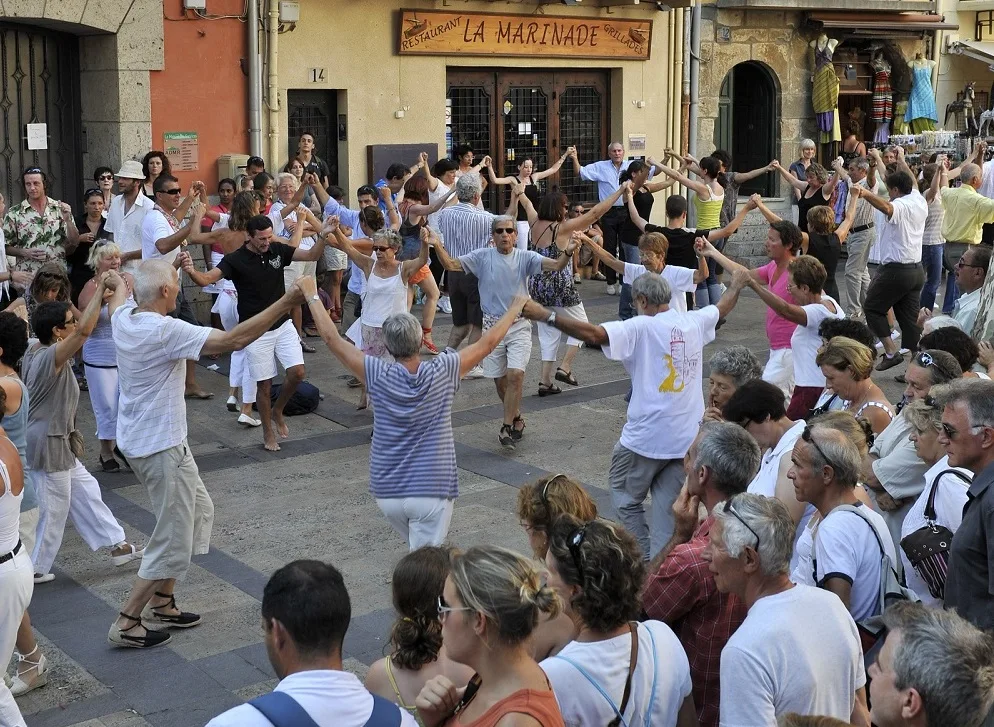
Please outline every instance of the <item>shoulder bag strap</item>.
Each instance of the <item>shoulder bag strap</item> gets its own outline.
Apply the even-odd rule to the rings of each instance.
[[[637,623],[633,621],[628,623],[630,631],[631,639],[630,664],[621,703],[618,711],[619,715],[623,714],[626,708],[630,697],[633,677],[637,662],[638,656],[638,642]],[[610,723],[616,725],[617,721]]]
[[[559,659],[569,664],[579,672],[597,691],[607,702],[616,715],[615,719],[608,724],[612,725],[621,725],[628,727],[628,723],[624,719],[619,709],[597,680],[583,667],[578,663],[568,657],[557,654],[549,658],[553,659]]]
[[[925,517],[929,524],[933,524],[936,518],[936,514],[934,502],[940,479],[947,474],[953,474],[961,479],[969,485],[972,484],[972,479],[965,474],[955,469],[946,469],[939,473],[933,480],[924,513]]]
[[[861,508],[852,505],[845,504],[836,506],[835,510],[838,510],[848,512],[855,514],[863,520],[868,526],[874,535],[882,555],[887,555],[886,551],[880,536],[872,522],[861,510]]]
[[[260,712],[275,727],[319,727],[316,723],[302,706],[289,695],[283,692],[273,691],[250,701],[249,704]]]

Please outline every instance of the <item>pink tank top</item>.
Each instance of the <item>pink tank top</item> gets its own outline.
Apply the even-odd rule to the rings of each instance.
[[[797,324],[780,317],[771,309],[767,308],[766,317],[766,333],[769,340],[771,350],[791,348],[791,339]],[[770,282],[777,272],[777,265],[775,261],[771,261],[758,269],[760,277],[777,296],[791,304],[797,304],[787,290],[789,276],[789,272],[785,269],[775,281]]]

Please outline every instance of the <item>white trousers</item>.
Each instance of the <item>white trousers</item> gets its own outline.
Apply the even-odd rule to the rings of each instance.
[[[33,590],[32,563],[22,543],[22,548],[14,558],[0,565],[0,663],[6,666],[10,662],[15,646],[16,634],[23,615],[30,602]],[[0,724],[4,727],[24,727],[26,723],[5,681],[0,678]]]
[[[794,374],[792,352],[790,348],[771,350],[769,359],[763,371],[762,379],[779,387],[784,393],[785,397],[788,401],[792,396],[794,385]]]
[[[257,382],[249,375],[248,364],[248,353],[244,350],[232,352],[230,356],[229,377],[229,386],[233,388],[240,388],[242,403],[251,404],[256,402],[256,396]],[[222,325],[227,332],[233,329],[239,324],[237,308],[237,294],[233,291],[222,291],[219,295],[212,312],[219,313]]]
[[[528,246],[530,231],[530,227],[528,221],[515,221],[517,233],[516,242],[516,247],[521,250],[527,250]]]
[[[39,516],[34,550],[31,556],[36,572],[40,574],[48,574],[60,549],[67,517],[88,546],[95,551],[102,547],[112,547],[126,540],[123,529],[102,500],[99,485],[95,479],[77,459],[72,469],[58,472],[31,471],[36,488],[39,505]]]
[[[96,437],[101,440],[116,440],[116,435],[119,395],[120,394],[118,368],[103,368],[84,365],[85,373],[97,427]]]
[[[538,321],[538,334],[542,361],[556,361],[558,357],[558,351],[562,336],[562,332],[544,322]],[[555,311],[557,315],[585,322],[589,321],[582,304],[568,307],[552,307],[551,310]],[[567,336],[567,346],[579,346],[581,341],[571,336]]]
[[[376,502],[394,529],[409,541],[409,547],[411,551],[426,545],[440,546],[446,539],[454,507],[454,500],[428,497],[385,498],[377,498]]]

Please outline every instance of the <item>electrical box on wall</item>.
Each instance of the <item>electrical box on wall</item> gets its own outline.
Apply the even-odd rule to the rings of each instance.
[[[279,22],[282,24],[297,23],[300,19],[300,3],[292,0],[282,0],[279,4]]]
[[[185,10],[193,10],[206,11],[206,0],[183,0],[183,6]]]

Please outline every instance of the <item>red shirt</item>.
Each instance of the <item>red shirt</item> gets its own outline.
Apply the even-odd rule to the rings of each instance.
[[[694,699],[701,727],[718,727],[720,691],[720,654],[728,639],[745,619],[747,608],[735,595],[719,593],[707,564],[702,557],[714,519],[710,515],[699,527],[689,542],[675,547],[664,560],[657,572],[648,576],[642,598],[644,610],[650,618],[666,622],[671,626],[683,645],[690,663]]]

